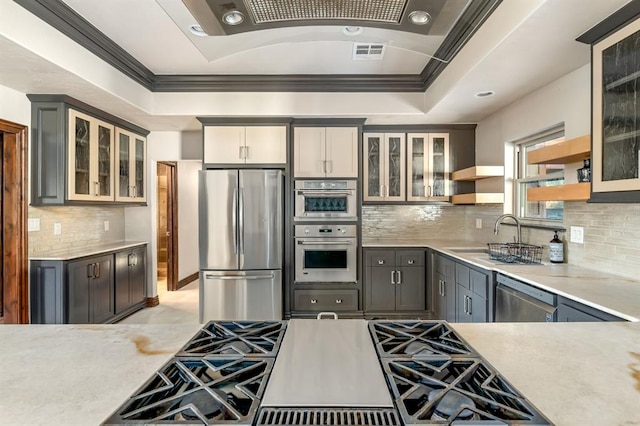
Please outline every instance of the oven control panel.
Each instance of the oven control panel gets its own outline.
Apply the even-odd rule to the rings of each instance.
[[[357,237],[357,225],[295,225],[294,237],[315,237],[319,238],[344,237]]]

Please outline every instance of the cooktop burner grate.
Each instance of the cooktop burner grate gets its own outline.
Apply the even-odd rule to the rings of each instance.
[[[268,376],[272,369],[274,360],[267,358],[173,358],[156,373],[123,404],[104,424],[109,425],[189,422],[189,424],[201,424],[205,425],[229,423],[252,424],[265,389]]]
[[[242,357],[246,356],[253,357],[275,357],[279,349],[286,327],[286,321],[212,321],[205,325],[175,356],[184,356],[231,357],[235,356]]]
[[[446,322],[438,321],[370,321],[369,327],[377,352],[381,358],[390,357],[412,357],[416,358],[438,356],[478,356],[477,352],[456,333]]]

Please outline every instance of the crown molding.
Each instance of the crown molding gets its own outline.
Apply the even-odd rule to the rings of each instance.
[[[333,74],[323,75],[161,75],[155,74],[67,5],[60,0],[13,0],[18,4],[42,20],[67,36],[144,87],[153,92],[424,92],[436,79],[471,37],[503,0],[472,0],[437,51],[434,56],[445,59],[446,63],[431,58],[420,74],[366,75]]]

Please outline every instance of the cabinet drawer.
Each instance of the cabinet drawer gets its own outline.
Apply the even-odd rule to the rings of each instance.
[[[304,311],[350,311],[358,309],[358,290],[294,290],[294,300],[295,310]]]
[[[366,267],[374,267],[395,266],[395,250],[376,250],[374,251],[366,251]]]
[[[480,272],[474,270],[470,270],[470,288],[472,292],[482,297],[482,298],[487,299],[488,288],[488,279],[487,275]]]
[[[456,283],[461,285],[470,290],[470,269],[466,266],[460,263],[456,263],[455,270]]]
[[[396,266],[400,267],[407,266],[424,266],[425,252],[422,250],[398,250],[396,257]]]

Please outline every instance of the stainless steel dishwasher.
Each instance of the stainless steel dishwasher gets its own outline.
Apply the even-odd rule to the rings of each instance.
[[[498,273],[497,278],[496,303],[495,322],[556,322],[557,300],[557,296],[554,294]]]

